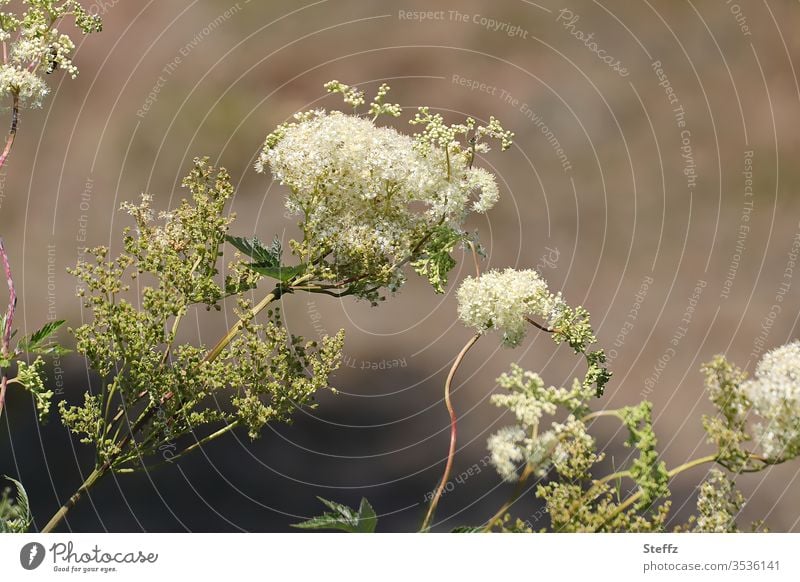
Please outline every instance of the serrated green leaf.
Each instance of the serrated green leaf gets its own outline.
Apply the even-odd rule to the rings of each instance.
[[[478,526],[459,526],[450,531],[453,533],[479,533],[483,531],[483,528]]]
[[[22,339],[17,346],[17,353],[23,352],[41,354],[50,354],[61,355],[70,351],[57,344],[46,344],[47,340],[65,323],[65,320],[59,320],[46,323],[42,328],[30,335],[30,337]]]
[[[14,484],[16,491],[15,502],[11,502],[7,495],[7,490],[3,491],[0,497],[0,533],[24,533],[29,529],[32,522],[32,516],[27,494],[22,484],[18,481],[5,475],[4,478]]]
[[[374,533],[377,523],[377,517],[372,507],[366,498],[362,498],[358,512],[347,506],[319,497],[317,498],[332,511],[297,524],[291,524],[294,528],[314,530],[337,530],[352,533]]]
[[[279,266],[275,267],[262,264],[249,264],[249,268],[260,274],[276,279],[283,282],[287,282],[294,277],[304,273],[306,266],[304,265],[290,266]]]
[[[363,533],[374,533],[377,525],[377,516],[374,509],[366,498],[362,498],[359,506],[358,523],[358,527],[357,531]]]
[[[226,235],[226,240],[241,252],[255,261],[255,264],[262,265],[266,267],[279,267],[282,251],[280,242],[276,237],[270,247],[265,246],[260,240],[255,237],[251,238],[237,237]]]

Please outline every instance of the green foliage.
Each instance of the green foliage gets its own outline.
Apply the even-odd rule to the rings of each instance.
[[[281,261],[282,249],[279,239],[275,237],[271,246],[267,248],[257,237],[248,238],[226,235],[225,239],[237,249],[255,261],[252,265],[264,267],[279,267]]]
[[[612,375],[605,365],[606,359],[604,350],[588,351],[588,346],[596,342],[596,338],[590,324],[590,313],[581,306],[574,308],[564,305],[550,326],[553,331],[553,340],[557,343],[565,342],[573,349],[576,354],[583,354],[586,360],[588,368],[583,382],[586,387],[593,385],[596,387],[596,393],[598,397],[602,396],[605,387]]]
[[[69,350],[63,347],[58,344],[48,340],[65,324],[64,320],[50,321],[39,330],[30,335],[31,336],[20,341],[17,347],[17,353],[28,353],[46,355],[55,355],[59,356],[70,352]]]
[[[411,265],[417,274],[427,279],[433,287],[436,293],[444,293],[444,289],[447,283],[448,273],[455,267],[456,262],[451,255],[457,243],[464,241],[464,235],[445,226],[440,226],[433,231],[423,253],[417,259],[412,261]]]
[[[7,368],[16,362],[17,366],[16,376],[8,380],[8,385],[17,384],[29,392],[33,397],[40,421],[46,420],[50,409],[53,391],[46,388],[44,384],[44,361],[41,355],[62,355],[70,351],[50,340],[54,333],[63,325],[64,321],[54,321],[48,323],[29,337],[20,341],[11,353],[4,357],[0,356],[0,368]],[[20,358],[24,353],[37,354],[36,359],[30,364]],[[5,325],[0,325],[1,330]]]
[[[245,273],[247,266],[237,261],[222,286],[218,263],[232,217],[225,212],[225,204],[234,192],[227,171],[210,166],[206,159],[197,159],[183,185],[192,195],[173,211],[156,213],[151,206],[151,196],[144,195],[139,205],[123,204],[136,226],[124,230],[124,251],[112,259],[104,246],[86,250],[89,260],[79,262],[71,272],[83,283],[79,293],[92,315],[91,321],[74,330],[78,350],[102,379],[102,391],[85,395],[83,405],[60,404],[61,420],[84,442],[94,444],[99,458],[113,469],[138,469],[163,446],[177,444],[177,451],[182,450],[206,428],[212,425],[245,426],[251,438],[256,438],[266,421],[290,422],[293,410],[312,403],[314,392],[328,385],[328,377],[339,366],[343,334],[323,338],[320,346],[288,333],[276,309],[267,323],[257,322],[252,304],[241,295],[255,283]],[[221,300],[230,295],[237,296],[239,324],[222,344],[212,350],[176,341],[182,320],[193,308],[219,309]],[[275,258],[277,248],[269,249],[251,241],[247,246],[237,238],[237,245],[262,258]],[[285,290],[277,287],[271,297],[278,298]],[[130,282],[138,281],[135,294]]]
[[[31,525],[33,520],[26,491],[20,482],[8,476],[2,476],[8,481],[12,483],[16,491],[16,495],[12,498],[12,492],[10,487],[4,487],[0,493],[0,533],[24,533],[28,531]]]
[[[40,421],[45,420],[49,412],[52,398],[54,393],[46,388],[42,377],[43,373],[44,361],[41,357],[37,357],[31,365],[21,360],[17,362],[17,376],[8,382],[18,384],[27,390],[34,398]]]
[[[279,239],[275,237],[271,246],[267,247],[257,238],[245,238],[226,235],[225,239],[236,248],[255,261],[245,265],[259,275],[271,277],[285,283],[303,274],[306,270],[306,265],[288,266],[281,265],[282,248]]]
[[[708,441],[715,444],[718,450],[718,462],[732,471],[739,472],[753,466],[748,452],[744,449],[743,444],[750,440],[747,428],[747,414],[752,406],[746,396],[739,388],[747,375],[737,367],[731,364],[723,356],[719,355],[701,368],[706,377],[706,386],[708,397],[718,410],[716,415],[703,415],[702,422],[708,436]]]
[[[667,468],[664,462],[660,461],[656,448],[657,439],[653,429],[652,420],[652,403],[643,400],[638,406],[626,407],[620,410],[620,415],[623,423],[629,431],[629,437],[625,444],[630,447],[635,447],[639,452],[639,457],[633,461],[630,470],[631,477],[639,488],[642,494],[635,506],[637,510],[647,510],[659,497],[665,497],[669,495],[668,483],[669,479]]]
[[[736,521],[736,517],[744,505],[744,498],[741,492],[736,489],[732,480],[721,470],[713,468],[700,488],[697,504],[698,515],[691,518],[689,524],[691,531],[706,533],[731,533],[739,531]]]
[[[597,448],[596,440],[589,434],[586,422],[595,416],[589,412],[588,404],[595,396],[593,387],[575,380],[571,389],[547,387],[539,376],[512,364],[511,371],[498,379],[498,384],[509,392],[492,396],[493,403],[509,410],[517,420],[516,424],[501,429],[489,439],[490,460],[502,477],[508,480],[524,480],[532,475],[549,478],[546,482],[540,482],[535,489],[536,496],[545,501],[552,531],[572,532],[595,531],[661,531],[670,509],[667,501],[656,507],[658,500],[667,497],[669,475],[663,462],[659,461],[652,424],[650,403],[644,402],[637,406],[603,413],[620,419],[629,431],[628,445],[639,450],[639,457],[633,460],[628,469],[604,478],[595,478],[594,472],[604,456]],[[512,523],[507,514],[502,520],[489,525],[502,531],[530,531],[529,526],[520,522]],[[546,430],[541,420],[545,414],[555,416],[560,410],[567,412],[565,421],[553,421]],[[624,478],[632,480],[636,486],[623,495],[618,482]]]
[[[483,528],[479,526],[460,526],[451,530],[451,533],[479,533],[483,531]]]
[[[338,530],[350,533],[374,533],[377,525],[377,517],[373,508],[366,498],[362,498],[360,505],[357,511],[347,506],[318,497],[321,502],[328,507],[331,511],[292,526],[297,528],[311,530]]]

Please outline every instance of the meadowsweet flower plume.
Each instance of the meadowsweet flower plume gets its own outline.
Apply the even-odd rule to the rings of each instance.
[[[742,383],[740,389],[751,403],[753,411],[760,417],[754,428],[755,439],[762,449],[766,458],[770,460],[791,459],[800,455],[800,340],[796,340],[767,353],[758,364],[753,378]]]
[[[362,91],[334,80],[326,85],[330,93],[340,93],[354,112],[315,110],[298,114],[293,121],[280,126],[268,136],[255,168],[260,172],[268,171],[288,189],[286,210],[299,217],[303,240],[290,242],[293,251],[316,281],[331,283],[346,281],[351,294],[375,300],[379,288],[398,289],[405,280],[401,267],[407,263],[429,280],[437,292],[443,292],[448,272],[455,264],[450,254],[466,236],[462,227],[469,212],[487,212],[500,198],[494,175],[474,165],[476,153],[489,150],[483,138],[497,138],[505,150],[513,135],[504,131],[495,119],[485,128],[469,118],[461,125],[446,125],[440,115],[432,115],[427,108],[421,108],[411,123],[424,127],[422,133],[412,136],[375,124],[380,115],[400,116],[401,106],[384,102],[390,87],[382,84],[365,117],[356,112],[366,102]]]
[[[503,334],[503,343],[509,347],[516,347],[524,337],[528,326],[526,319],[530,317],[541,317],[550,324],[554,321],[563,302],[559,295],[551,294],[546,283],[535,270],[520,270],[509,268],[502,271],[490,271],[478,277],[469,277],[463,281],[458,290],[458,315],[464,324],[481,332],[496,330]]]

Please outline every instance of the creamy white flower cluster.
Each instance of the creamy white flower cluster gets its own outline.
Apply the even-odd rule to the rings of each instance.
[[[19,16],[9,12],[0,12],[0,40],[4,43],[3,60],[0,66],[0,96],[17,96],[23,105],[38,107],[49,91],[43,76],[62,69],[74,79],[79,71],[70,59],[76,45],[69,36],[60,32],[57,26],[67,16],[73,16],[77,26],[84,34],[101,30],[101,22],[98,16],[90,16],[77,0],[23,0],[26,11]],[[0,0],[0,7],[9,4],[9,0]]]
[[[572,413],[580,414],[586,411],[586,402],[594,396],[591,387],[585,387],[576,379],[571,389],[551,386],[546,388],[539,374],[524,370],[514,363],[510,371],[498,378],[498,384],[508,392],[492,395],[491,402],[512,412],[516,420],[515,424],[504,427],[488,438],[487,444],[493,465],[504,480],[517,481],[521,466],[530,465],[534,475],[541,476],[547,472],[551,463],[562,461],[565,454],[561,443],[567,438],[574,438],[576,423],[580,424]],[[550,429],[540,432],[541,421],[544,415],[554,416],[560,406],[570,412],[565,423],[552,422]]]
[[[255,168],[261,173],[269,169],[275,178],[288,187],[287,210],[300,217],[304,240],[292,247],[305,264],[325,263],[332,271],[322,279],[354,277],[373,280],[396,287],[402,283],[401,265],[425,256],[427,246],[434,243],[433,232],[446,227],[457,239],[469,211],[487,212],[499,199],[498,187],[493,174],[472,165],[474,153],[455,143],[442,147],[425,143],[422,137],[405,135],[392,128],[377,126],[374,120],[381,114],[396,116],[401,112],[399,105],[383,103],[389,87],[383,85],[370,108],[368,117],[334,111],[317,110],[296,115],[295,121],[280,126],[268,136]],[[363,92],[336,81],[325,85],[330,92],[341,93],[347,103],[356,107],[364,103]]]
[[[755,437],[766,458],[770,460],[781,460],[794,458],[800,455],[800,339],[768,352],[758,364],[753,378],[742,383],[740,388],[752,404],[752,410],[761,418],[755,427]]]
[[[22,103],[35,107],[41,106],[42,101],[49,91],[48,87],[44,80],[37,75],[30,72],[25,68],[20,67],[16,65],[0,65],[0,95],[4,96],[16,93]]]
[[[496,330],[502,332],[504,344],[510,347],[517,346],[524,337],[528,325],[526,318],[533,316],[543,317],[550,325],[557,319],[564,304],[560,294],[555,295],[550,292],[546,283],[534,269],[518,270],[508,268],[502,271],[494,270],[486,272],[477,278],[469,277],[464,280],[458,290],[458,315],[464,324],[481,332]]]

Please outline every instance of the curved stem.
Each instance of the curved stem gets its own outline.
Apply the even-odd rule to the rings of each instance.
[[[597,418],[602,417],[613,417],[620,418],[619,410],[613,409],[615,410],[602,410],[593,412],[588,414],[581,418],[581,422],[586,423]]]
[[[529,323],[538,329],[545,332],[549,333],[553,333],[553,330],[550,329],[542,325],[537,322],[526,316],[525,318],[528,323]]]
[[[703,464],[716,461],[717,457],[716,455],[709,455],[687,462],[674,468],[667,473],[670,478],[682,472]]]
[[[441,481],[434,496],[431,501],[428,511],[421,527],[421,531],[425,532],[429,530],[431,520],[448,480],[453,464],[456,446],[457,430],[457,418],[451,400],[451,385],[456,372],[470,348],[475,344],[480,337],[480,334],[475,334],[464,346],[456,358],[451,368],[445,383],[445,404],[450,415],[451,425],[451,434],[449,451],[445,470]]]
[[[96,467],[74,494],[69,499],[53,516],[40,532],[45,533],[49,533],[53,531],[65,517],[69,510],[80,500],[81,496],[87,492],[100,477],[109,469],[110,465],[107,462],[99,467]]]

